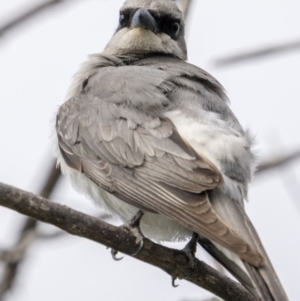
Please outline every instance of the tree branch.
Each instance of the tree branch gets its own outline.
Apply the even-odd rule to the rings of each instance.
[[[102,221],[97,218],[84,214],[62,205],[51,202],[43,198],[7,185],[0,183],[0,205],[19,212],[37,220],[51,224],[60,228],[68,233],[89,239],[126,254],[130,256],[139,248],[135,236],[131,233],[123,228],[113,226]],[[245,289],[242,285],[221,274],[217,271],[204,263],[198,260],[197,266],[187,281],[191,282],[211,292],[227,301],[255,301]],[[152,242],[144,237],[144,244],[142,250],[135,258],[160,268],[173,277],[177,277],[182,279],[188,274],[189,270],[187,259],[183,251],[171,249]]]
[[[280,54],[291,51],[299,50],[300,48],[300,40],[295,40],[297,41],[294,41],[272,46],[267,46],[263,48],[247,52],[237,54],[222,58],[216,59],[214,61],[214,66],[217,67],[224,67],[233,65],[233,64],[245,62],[250,60],[272,55],[276,54]]]
[[[204,300],[206,301],[222,301],[220,299],[216,298],[211,298],[209,299]],[[194,300],[192,301],[197,301],[198,300]],[[184,301],[188,301],[188,300],[184,300]],[[193,300],[189,300],[190,301],[191,301]],[[199,301],[200,301],[200,300],[199,299]]]
[[[271,160],[263,162],[260,164],[259,164],[257,169],[256,174],[261,174],[267,171],[270,171],[276,168],[281,167],[295,160],[300,159],[300,149],[288,155],[284,156],[279,156],[271,159]]]
[[[184,19],[187,20],[189,12],[190,12],[190,9],[193,1],[191,0],[179,0],[177,1],[181,8],[183,13]]]
[[[31,218],[27,218],[23,225],[18,239],[15,246],[10,250],[6,250],[1,253],[5,255],[5,257],[0,257],[0,259],[6,263],[4,267],[4,272],[2,278],[0,282],[0,301],[2,300],[7,291],[11,289],[13,286],[20,264],[24,258],[27,250],[31,244],[38,236],[36,232],[37,221]],[[60,169],[56,168],[56,164],[54,159],[52,159],[51,167],[49,172],[47,173],[47,177],[40,191],[39,195],[40,195],[46,198],[50,196],[60,177]],[[4,260],[9,257],[14,257],[14,261],[10,261]]]
[[[8,31],[22,24],[29,19],[37,15],[46,9],[50,8],[49,7],[59,3],[63,2],[63,0],[48,0],[40,3],[39,3],[30,9],[24,12],[18,16],[14,18],[7,23],[1,26],[0,29],[0,36],[7,32]]]

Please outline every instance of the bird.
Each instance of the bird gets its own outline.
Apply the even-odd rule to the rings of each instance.
[[[55,155],[63,173],[69,177],[74,187],[112,214],[126,222],[141,212],[139,226],[143,235],[156,241],[183,241],[192,238],[236,277],[257,301],[287,301],[288,299],[256,231],[245,211],[244,205],[248,192],[248,186],[255,169],[256,156],[253,150],[254,139],[249,130],[244,130],[229,106],[229,99],[222,85],[209,73],[187,62],[187,49],[184,35],[185,25],[183,15],[174,0],[126,0],[119,12],[119,25],[102,53],[92,54],[75,75],[65,101],[57,111],[55,128],[57,136]]]

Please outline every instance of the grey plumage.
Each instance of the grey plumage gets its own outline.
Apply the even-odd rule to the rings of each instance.
[[[171,0],[127,0],[121,10],[120,25],[102,54],[93,54],[76,75],[66,101],[58,111],[56,126],[59,148],[58,161],[77,186],[96,201],[125,220],[139,208],[146,212],[141,224],[142,231],[157,240],[184,239],[194,232],[201,234],[200,243],[241,281],[258,300],[283,301],[287,299],[274,270],[251,223],[244,210],[243,203],[247,195],[247,187],[251,178],[254,163],[249,134],[243,130],[236,118],[229,108],[227,98],[221,84],[205,71],[186,62],[186,49],[184,39],[184,24],[181,13]]]

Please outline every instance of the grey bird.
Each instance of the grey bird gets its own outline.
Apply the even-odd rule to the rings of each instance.
[[[141,233],[156,241],[186,240],[197,232],[199,244],[236,277],[258,301],[284,301],[288,299],[255,230],[244,209],[244,201],[247,197],[248,185],[255,167],[255,157],[252,151],[252,139],[248,131],[244,131],[229,107],[227,97],[221,84],[205,71],[186,62],[187,53],[184,35],[184,22],[182,14],[173,0],[126,0],[120,11],[119,26],[103,52],[91,55],[76,75],[65,102],[59,109],[56,120],[57,144],[56,156],[63,172],[69,176],[75,188],[84,193],[95,202],[125,221],[130,220],[140,209],[144,214],[140,222]]]

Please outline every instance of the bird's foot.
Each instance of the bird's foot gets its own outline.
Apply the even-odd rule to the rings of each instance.
[[[128,229],[137,228],[139,231],[142,236],[140,229],[140,223],[142,216],[143,218],[144,212],[140,210],[137,211],[137,212],[129,222],[123,225],[123,227],[127,228]]]
[[[197,260],[195,256],[196,251],[197,247],[198,239],[199,235],[197,233],[193,233],[192,237],[185,247],[181,250],[184,252],[188,259],[189,270],[188,274],[184,277],[184,279],[188,279],[191,276],[197,265]],[[178,277],[172,277],[172,286],[176,288],[178,286],[175,282],[177,278]]]
[[[140,229],[140,223],[141,219],[144,214],[141,210],[139,210],[130,221],[122,225],[121,227],[126,230],[132,233],[136,238],[136,243],[139,244],[137,251],[130,255],[134,257],[138,255],[141,251],[143,247],[144,242],[143,238],[144,238],[142,233]],[[120,258],[117,258],[116,256],[118,252],[118,251],[112,249],[111,252],[113,259],[118,261],[122,259],[124,257]]]
[[[195,256],[196,251],[197,249],[197,245],[199,236],[197,233],[193,233],[192,237],[185,247],[182,250],[186,255],[187,256],[190,270],[186,277],[183,279],[187,279],[191,276],[197,265],[197,260]]]
[[[195,256],[196,251],[197,249],[197,245],[199,236],[197,233],[193,233],[193,234],[190,240],[187,244],[182,250],[186,255],[188,259],[189,265],[189,267],[191,268],[191,272],[184,278],[187,279],[191,275],[197,264],[197,260]]]
[[[131,220],[127,223],[121,226],[122,227],[125,229],[130,231],[136,238],[136,243],[139,244],[138,250],[132,254],[130,255],[134,257],[138,255],[141,251],[143,247],[144,242],[143,238],[144,238],[142,233],[140,229],[140,221],[144,214],[144,212],[140,210],[137,211],[137,212]]]

